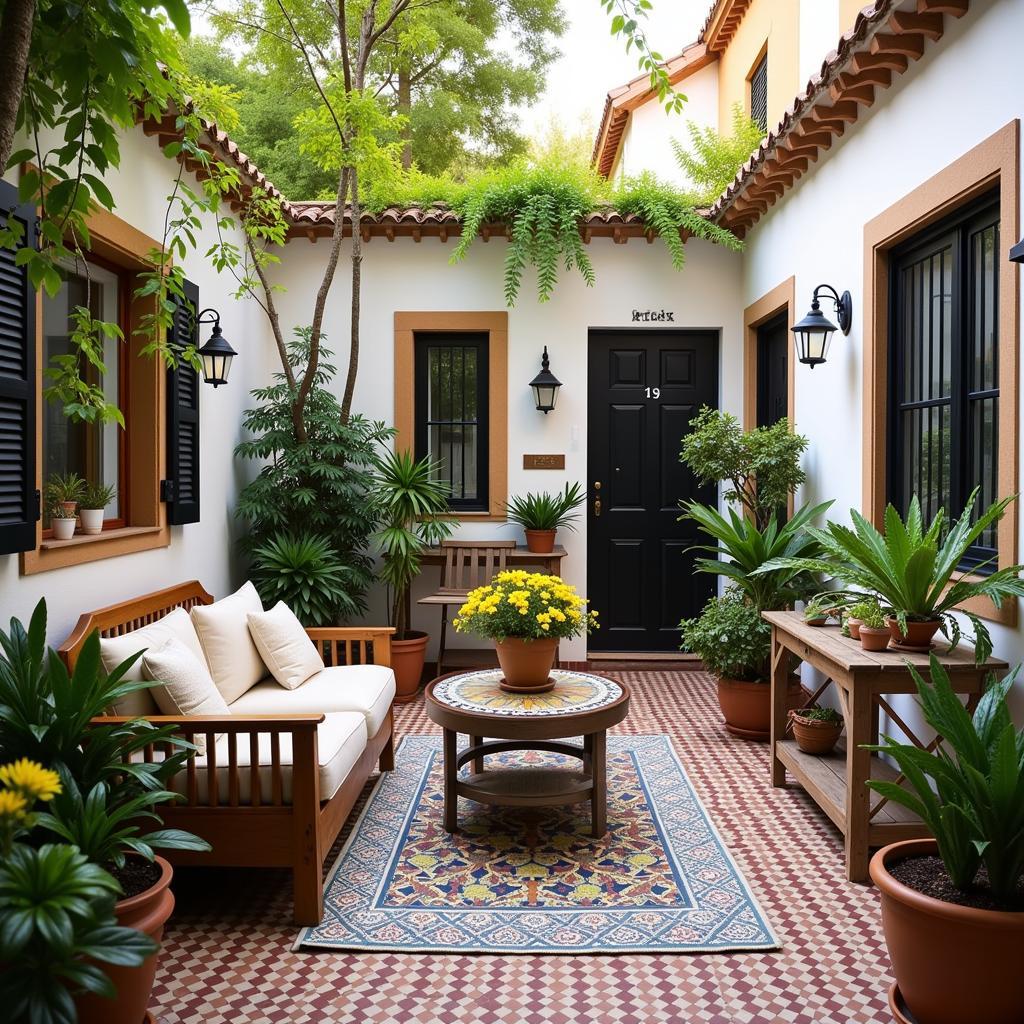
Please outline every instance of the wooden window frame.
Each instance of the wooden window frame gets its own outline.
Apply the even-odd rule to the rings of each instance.
[[[748,72],[746,81],[747,115],[755,121],[753,106],[753,80],[764,65],[765,111],[764,125],[760,126],[766,133],[768,126],[768,84],[769,86],[767,61],[768,53],[768,45],[767,40],[759,51]]]
[[[162,359],[140,355],[146,340],[134,335],[144,316],[154,310],[154,298],[134,298],[139,274],[152,268],[147,258],[150,251],[160,247],[157,241],[106,210],[94,209],[87,219],[91,242],[89,257],[122,273],[126,317],[123,353],[130,370],[126,375],[121,407],[125,417],[124,466],[121,482],[121,497],[128,515],[126,526],[107,525],[99,535],[78,534],[64,542],[44,535],[41,518],[36,525],[36,547],[20,555],[21,574],[27,575],[166,546],[170,544],[170,529],[166,520],[166,509],[160,498],[160,481],[166,474],[166,370]],[[44,385],[42,294],[38,293],[36,312],[37,389],[40,396]],[[39,399],[36,414],[36,487],[43,487],[42,429],[43,401]]]
[[[988,192],[998,189],[1000,208],[999,232],[1004,249],[1019,236],[1019,120],[1014,119],[867,223],[864,228],[864,270],[862,510],[866,518],[880,526],[888,494],[889,310],[890,250]],[[1019,474],[1019,283],[1017,267],[1004,252],[997,254],[999,273],[999,420],[1000,455],[998,475],[1000,497],[1017,493]],[[1018,555],[1018,501],[1000,521],[997,531],[998,568],[1016,564]],[[985,597],[966,602],[963,609],[1009,626],[1017,625],[1017,600],[1005,601],[1000,609]]]
[[[483,511],[453,510],[452,519],[468,522],[505,522],[508,491],[508,312],[454,312],[428,311],[424,312],[395,312],[394,318],[394,423],[397,434],[395,442],[397,450],[415,451],[415,334],[420,333],[471,333],[488,335],[488,509]]]

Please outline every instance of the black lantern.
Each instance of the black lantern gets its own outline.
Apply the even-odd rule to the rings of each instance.
[[[1010,253],[1010,260],[1015,262],[1024,263],[1024,237],[1018,243],[1011,248]]]
[[[216,310],[211,308],[202,311],[197,318],[196,323],[214,323],[210,339],[197,351],[202,361],[204,381],[210,384],[215,388],[227,383],[232,360],[236,353],[222,334],[219,315]],[[212,314],[208,318],[205,314]]]
[[[811,309],[801,321],[792,327],[799,361],[812,367],[826,361],[830,341],[837,328],[821,311],[819,301],[819,292],[824,290],[832,294],[826,296],[831,299],[835,305],[839,323],[838,327],[844,335],[848,335],[852,324],[852,298],[848,290],[841,295],[829,285],[823,284],[815,288],[812,299]]]
[[[542,357],[542,369],[529,384],[533,390],[537,410],[546,414],[554,409],[557,397],[558,389],[562,386],[560,381],[549,371],[549,359],[546,346],[545,345]]]

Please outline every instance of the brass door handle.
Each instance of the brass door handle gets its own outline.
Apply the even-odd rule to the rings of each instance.
[[[594,499],[593,506],[593,511],[595,518],[600,517],[601,514],[602,504],[600,497],[600,492],[602,484],[599,480],[594,483],[594,488],[597,493]]]

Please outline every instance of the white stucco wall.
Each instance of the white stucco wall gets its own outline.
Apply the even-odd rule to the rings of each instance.
[[[799,6],[799,35],[798,48],[799,58],[798,79],[802,88],[811,76],[818,73],[827,54],[835,48],[842,30],[839,24],[839,0],[802,0]]]
[[[222,596],[241,581],[242,568],[234,556],[234,540],[239,531],[233,516],[235,498],[249,467],[234,460],[233,449],[240,437],[240,416],[249,403],[249,390],[268,381],[270,351],[258,306],[233,300],[233,280],[214,271],[202,254],[216,241],[215,231],[203,230],[185,263],[186,275],[199,286],[201,306],[219,309],[224,333],[238,352],[228,387],[201,387],[201,522],[171,529],[171,546],[27,576],[20,576],[18,555],[0,555],[0,620],[5,630],[12,615],[27,620],[40,596],[48,599],[48,641],[58,645],[71,630],[81,612],[197,577],[215,596]],[[166,197],[171,191],[177,165],[164,158],[156,142],[135,129],[123,138],[121,168],[109,171],[105,178],[117,201],[116,215],[157,240],[162,236]]]
[[[962,21],[946,17],[946,32],[939,45],[930,44],[924,57],[888,90],[878,92],[876,101],[819,160],[817,165],[758,223],[748,237],[744,262],[743,305],[749,304],[792,273],[796,276],[797,316],[807,310],[814,287],[822,281],[852,292],[855,319],[850,337],[835,336],[828,363],[813,370],[796,366],[795,413],[796,427],[813,441],[805,462],[809,478],[800,497],[804,502],[836,498],[832,518],[843,517],[849,507],[862,508],[862,373],[864,305],[864,224],[1015,118],[1024,117],[1024,98],[1019,81],[1019,41],[1024,33],[1024,5],[1017,0],[976,0]],[[996,652],[1014,663],[1024,659],[1024,623],[1015,629],[990,624]],[[998,258],[1004,259],[1016,239],[1002,238]],[[1018,528],[1024,527],[1024,512],[1016,510]],[[1024,708],[1024,692],[1017,697]]]
[[[629,326],[632,308],[673,309],[677,327],[722,329],[721,394],[723,406],[738,412],[742,385],[740,350],[743,311],[736,299],[740,285],[740,257],[697,239],[686,243],[687,265],[681,273],[673,271],[663,244],[633,240],[625,247],[602,238],[589,245],[598,285],[589,290],[577,275],[563,276],[550,303],[538,304],[532,273],[525,277],[517,306],[509,311],[508,379],[509,493],[561,488],[566,481],[587,481],[587,328]],[[466,261],[454,267],[448,263],[453,245],[429,237],[418,244],[403,237],[392,243],[377,238],[364,248],[361,353],[355,408],[369,417],[394,422],[394,312],[399,311],[499,311],[505,308],[502,290],[505,242],[475,243]],[[277,299],[284,324],[297,325],[307,323],[327,244],[302,242],[292,242],[275,278],[288,290]],[[329,300],[326,331],[343,376],[348,342],[349,284],[343,263]],[[547,344],[553,373],[563,382],[556,409],[545,417],[534,408],[528,383],[539,370],[541,350]],[[584,594],[586,590],[586,518],[582,517],[578,533],[560,532],[568,553],[562,574]],[[520,531],[501,523],[481,523],[461,526],[458,536],[473,539],[501,537],[523,539]],[[522,470],[523,453],[565,453],[566,472]],[[439,610],[414,607],[414,626],[431,632],[433,652],[439,625]],[[585,640],[563,644],[562,657],[576,661],[585,658]],[[438,569],[427,568],[413,598],[437,587]],[[385,609],[378,593],[368,618],[380,622]],[[456,638],[454,645],[480,646],[479,638]]]

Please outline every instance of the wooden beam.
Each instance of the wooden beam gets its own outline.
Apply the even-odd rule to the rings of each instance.
[[[822,129],[817,125],[811,125],[801,120],[792,136],[802,141],[826,149],[831,146],[834,136],[832,132]]]
[[[820,146],[813,144],[803,144],[794,138],[791,145],[788,138],[776,145],[776,156],[782,164],[794,159],[808,159],[813,160],[817,158]]]
[[[872,52],[886,52],[904,54],[911,59],[916,60],[923,56],[925,41],[924,35],[912,33],[904,34],[878,34],[873,37],[870,44]]]
[[[909,65],[909,61],[906,55],[897,53],[860,51],[853,56],[851,63],[853,70],[857,73],[871,69],[888,69],[901,73],[906,71]]]
[[[805,158],[797,158],[785,164],[780,164],[776,158],[768,158],[763,165],[764,173],[775,178],[781,177],[787,179],[789,185],[800,174],[805,173],[809,165]]]
[[[871,85],[886,88],[891,85],[892,77],[892,70],[884,67],[868,68],[858,72],[850,71],[844,72],[837,77],[837,84],[843,89],[857,88],[864,85]]]
[[[850,100],[837,102],[830,106],[822,104],[817,104],[811,108],[811,120],[819,124],[836,121],[850,123],[855,122],[858,116],[857,104]]]
[[[844,89],[837,82],[830,87],[830,95],[835,100],[843,100],[852,101],[861,105],[870,106],[874,100],[874,86],[870,84],[856,86]]]
[[[957,18],[963,17],[967,13],[969,6],[969,0],[918,0],[917,9],[919,13],[929,13],[948,14]]]
[[[418,225],[412,229],[411,235],[415,243],[420,243],[422,239],[422,230]]]
[[[940,39],[944,31],[942,15],[937,13],[919,13],[897,10],[891,14],[887,25],[899,34],[918,33],[934,41]]]

